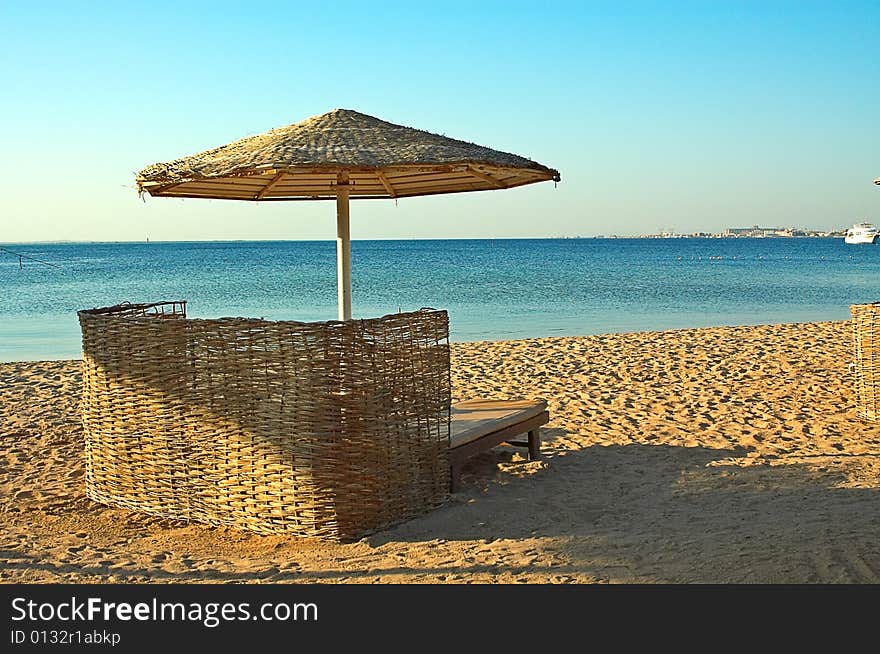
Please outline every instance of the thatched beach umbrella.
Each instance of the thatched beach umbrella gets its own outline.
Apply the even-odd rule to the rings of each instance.
[[[394,198],[472,191],[505,189],[548,180],[560,181],[560,173],[526,158],[388,122],[350,110],[340,109],[191,156],[146,167],[137,176],[138,193],[154,196],[245,200],[249,201],[324,200],[337,199],[337,252],[339,320],[349,320],[351,315],[349,199]]]

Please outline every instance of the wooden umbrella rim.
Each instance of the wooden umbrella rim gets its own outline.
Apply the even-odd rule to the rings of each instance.
[[[350,177],[347,188],[351,199],[390,199],[476,191],[507,189],[543,181],[561,181],[558,171],[495,166],[462,162],[448,165],[428,165],[420,164],[378,167],[331,165],[309,166],[268,166],[217,176],[195,175],[167,182],[138,180],[139,193],[159,197],[179,197],[249,201],[331,200],[337,197],[338,177],[344,173]],[[308,176],[321,178],[321,182],[284,190],[284,184],[296,184],[298,177]],[[400,179],[421,180],[421,186],[419,181],[400,184]]]

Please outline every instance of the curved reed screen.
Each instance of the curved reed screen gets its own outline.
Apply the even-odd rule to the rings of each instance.
[[[83,338],[83,396],[81,406],[87,453],[87,495],[94,500],[165,517],[231,526],[259,532],[349,540],[423,513],[447,499],[450,392],[448,317],[445,311],[424,310],[364,320],[307,323],[239,318],[186,319],[184,302],[97,308],[78,312]]]
[[[880,377],[880,303],[851,305],[852,324],[855,359],[854,364],[858,415],[865,420],[872,421],[880,420],[878,408]]]

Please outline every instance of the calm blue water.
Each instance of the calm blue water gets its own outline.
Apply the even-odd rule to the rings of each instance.
[[[357,241],[352,244],[354,317],[371,317],[428,306],[449,310],[452,339],[457,341],[603,333],[705,326],[847,319],[850,304],[880,300],[880,246],[845,245],[841,239],[501,239],[467,240]],[[242,316],[310,321],[336,318],[335,242],[237,242],[11,245],[4,247],[57,264],[60,269],[43,266],[0,253],[0,361],[78,358],[81,353],[77,309],[118,303],[186,299],[192,317]]]

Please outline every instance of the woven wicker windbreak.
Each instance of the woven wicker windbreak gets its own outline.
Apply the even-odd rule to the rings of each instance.
[[[865,420],[874,421],[880,420],[880,412],[878,412],[880,377],[880,303],[851,305],[853,338],[855,358],[854,365],[858,415]]]
[[[230,526],[260,532],[349,540],[407,519],[441,504],[448,496],[450,374],[447,313],[434,310],[395,314],[376,319],[309,323],[238,318],[186,319],[184,301],[79,311],[83,342],[83,396],[81,406],[87,453],[87,495],[96,501],[166,517]]]

